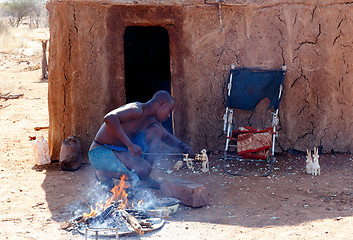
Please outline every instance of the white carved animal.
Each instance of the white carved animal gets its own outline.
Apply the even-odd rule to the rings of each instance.
[[[313,162],[311,154],[311,151],[309,150],[307,150],[306,163],[306,173],[311,174],[312,174]]]
[[[314,149],[313,162],[312,171],[312,175],[316,176],[319,175],[320,175],[320,170],[319,159],[318,148],[315,147]]]

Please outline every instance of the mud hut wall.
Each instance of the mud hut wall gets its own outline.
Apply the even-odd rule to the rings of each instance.
[[[187,83],[186,94],[189,98],[189,114],[193,116],[188,123],[188,131],[191,136],[191,144],[199,149],[205,148],[221,150],[225,142],[223,131],[223,115],[225,111],[226,93],[226,87],[229,75],[230,65],[234,64],[239,67],[259,67],[268,69],[281,67],[283,62],[281,49],[277,44],[282,38],[278,30],[280,22],[277,18],[272,18],[272,10],[268,10],[263,19],[256,21],[252,20],[258,11],[252,8],[222,7],[222,26],[219,17],[219,10],[217,6],[202,6],[185,8],[184,20],[185,32],[190,54],[185,60],[185,79],[190,79]],[[243,113],[239,112],[236,119],[248,116],[250,112]],[[262,30],[261,21],[266,21],[266,31]],[[259,121],[252,123],[258,125]]]
[[[352,131],[352,101],[351,97],[352,91],[352,68],[350,64],[352,52],[351,35],[350,30],[353,23],[351,16],[353,11],[352,4],[344,4],[338,0],[336,3],[299,6],[295,8],[289,5],[282,9],[279,16],[285,25],[284,32],[284,41],[280,43],[284,50],[284,54],[289,70],[284,101],[282,107],[282,124],[283,136],[279,138],[280,146],[284,149],[292,148],[302,150],[313,148],[313,146],[322,146],[325,151],[335,150],[341,152],[352,152],[352,141],[345,133]]]
[[[104,44],[102,44],[102,39],[105,35],[105,25],[106,11],[102,12],[104,8],[99,8],[86,3],[79,3],[71,4],[68,2],[59,2],[55,4],[48,4],[48,8],[50,12],[50,32],[51,36],[50,40],[49,69],[50,74],[49,79],[49,121],[50,125],[49,140],[51,155],[52,159],[58,159],[61,145],[61,142],[69,136],[75,135],[79,138],[84,152],[87,152],[88,148],[96,133],[102,123],[102,116],[115,107],[113,104],[121,105],[125,102],[124,93],[124,89],[118,88],[112,92],[111,88],[115,86],[110,81],[115,81],[107,77],[107,71],[108,61],[106,55],[106,49]],[[123,96],[120,100],[118,96]],[[93,6],[95,10],[92,11]]]
[[[167,28],[170,38],[172,85],[172,91],[177,103],[175,114],[176,135],[189,143],[196,149],[221,150],[225,139],[222,133],[226,86],[230,64],[247,67],[272,68],[280,67],[283,63],[287,65],[287,70],[283,100],[280,106],[280,126],[277,152],[293,148],[301,151],[320,145],[327,151],[331,149],[343,152],[352,151],[352,141],[344,134],[352,130],[351,69],[352,47],[350,30],[352,26],[352,4],[345,4],[339,1],[324,5],[315,1],[255,6],[222,6],[222,32],[220,29],[219,10],[216,6],[202,5],[168,6],[162,5],[154,6],[130,5],[131,11],[122,10],[121,5],[94,3],[88,8],[83,2],[78,11],[77,2],[67,4],[64,9],[57,6],[63,3],[55,2],[57,10],[54,15],[51,11],[51,20],[57,26],[51,30],[50,85],[56,87],[49,90],[49,108],[58,109],[57,114],[50,113],[51,139],[57,148],[64,138],[72,134],[81,136],[88,147],[101,123],[102,116],[111,109],[124,103],[123,31],[126,25],[160,25]],[[260,117],[252,112],[237,113],[237,122],[244,125],[264,125],[269,124],[261,116],[268,103],[265,99],[264,106],[256,110]],[[70,52],[75,54],[75,58],[68,58]],[[156,14],[156,8],[162,15]]]
[[[57,2],[53,1],[48,3],[48,8],[50,12],[51,31],[51,42],[53,46],[50,51],[49,102],[50,127],[49,140],[52,159],[58,159],[62,140],[74,134],[80,139],[85,158],[91,143],[103,120],[104,114],[125,103],[124,54],[124,34],[126,26],[161,26],[167,29],[172,43],[170,47],[171,61],[171,71],[172,77],[180,81],[172,81],[172,92],[183,92],[182,64],[180,55],[184,47],[179,43],[183,42],[182,36],[178,31],[183,27],[180,18],[180,7],[168,8],[161,8],[157,6],[150,6],[146,12],[146,6],[118,6],[106,4],[98,6],[94,3],[80,1],[76,2]],[[185,109],[184,98],[180,100],[177,93],[175,98],[178,103],[175,107],[178,113],[175,117],[176,121],[183,121]],[[185,131],[181,125],[175,129],[179,137]]]
[[[238,67],[277,68],[283,64],[287,66],[284,97],[280,107],[280,124],[276,152],[293,148],[302,151],[321,145],[324,151],[352,152],[352,141],[345,133],[352,131],[352,82],[350,61],[352,57],[351,28],[353,23],[352,18],[353,5],[338,1],[324,2],[308,1],[304,3],[288,3],[265,6],[222,7],[222,33],[220,29],[218,10],[202,7],[192,9],[185,15],[184,28],[189,40],[187,44],[191,54],[185,61],[185,79],[191,79],[185,88],[189,97],[189,114],[193,113],[194,119],[188,123],[188,131],[191,135],[192,145],[212,149],[220,149],[225,140],[221,132],[223,111],[225,100],[218,94],[224,90],[225,80],[228,76],[229,64],[233,63]],[[241,125],[261,126],[271,124],[260,117],[269,103],[265,101],[264,106],[255,112],[236,113],[237,121]]]

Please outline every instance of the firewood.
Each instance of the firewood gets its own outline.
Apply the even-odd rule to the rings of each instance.
[[[126,210],[128,213],[136,218],[140,219],[155,218],[169,218],[169,214],[168,210],[160,209],[143,210],[131,209],[126,209]]]
[[[69,222],[65,222],[60,224],[60,229],[66,230],[67,229],[73,227],[73,224]]]
[[[137,219],[124,210],[121,210],[121,212],[123,216],[132,227],[133,228],[135,232],[139,233],[139,235],[143,235],[144,233],[143,229],[142,228],[142,227]]]
[[[0,105],[0,109],[3,109],[11,105],[12,104],[8,104],[8,105],[3,106],[5,105]]]
[[[5,100],[12,99],[17,99],[25,94],[8,95],[10,94],[8,93],[6,94],[0,95],[0,98],[7,99]]]
[[[152,223],[150,222],[145,221],[141,221],[139,222],[142,227],[147,228],[151,228],[152,227]]]
[[[34,130],[37,131],[44,129],[49,129],[49,126],[44,126],[42,127],[34,127]]]

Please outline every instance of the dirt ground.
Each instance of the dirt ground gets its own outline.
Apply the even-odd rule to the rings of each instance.
[[[169,218],[161,229],[139,236],[135,234],[121,237],[121,239],[352,239],[353,231],[353,191],[352,187],[353,171],[353,162],[351,154],[320,155],[322,175],[314,177],[304,172],[305,159],[303,155],[276,155],[277,160],[274,172],[268,177],[236,177],[222,172],[222,162],[217,155],[210,156],[211,171],[207,173],[200,173],[198,164],[193,172],[183,168],[180,172],[167,173],[177,159],[165,159],[156,164],[153,175],[158,178],[182,178],[205,184],[209,190],[211,200],[209,205],[201,208],[192,208],[181,205],[176,213]],[[93,204],[110,196],[96,183],[91,166],[86,163],[77,172],[62,172],[57,161],[48,166],[35,166],[31,144],[28,137],[41,133],[47,140],[48,130],[35,131],[34,127],[48,125],[47,95],[47,81],[41,80],[40,55],[30,56],[15,54],[0,53],[0,94],[25,94],[17,99],[0,100],[0,175],[1,181],[0,204],[0,239],[50,239],[55,240],[84,239],[84,235],[59,229],[60,224],[89,209],[80,197]]]

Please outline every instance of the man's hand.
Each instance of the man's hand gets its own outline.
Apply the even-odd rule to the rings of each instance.
[[[186,153],[190,156],[188,157],[194,158],[196,155],[194,151],[190,146],[183,142],[182,141],[179,145],[179,148],[181,148],[183,152],[184,153]]]
[[[135,144],[133,144],[129,146],[128,149],[131,153],[133,156],[141,156],[143,152],[141,147]]]

